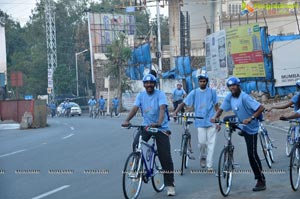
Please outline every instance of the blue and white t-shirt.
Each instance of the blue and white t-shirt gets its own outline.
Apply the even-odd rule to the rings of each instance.
[[[160,106],[162,105],[166,105],[167,107],[167,99],[165,93],[159,90],[154,90],[154,93],[150,95],[145,91],[139,93],[136,98],[134,105],[140,108],[143,116],[143,125],[147,126],[148,125],[159,122],[158,121],[159,117]],[[168,123],[168,117],[167,112],[165,112],[165,116],[160,128],[158,129],[163,130],[169,130]]]
[[[217,104],[218,100],[217,97],[216,90],[209,88],[207,88],[203,90],[199,88],[192,90],[184,100],[183,102],[188,106],[194,106],[194,108],[195,116],[199,117],[203,117],[205,119],[196,119],[195,122],[195,127],[200,127],[204,128],[209,127],[213,125],[210,121],[210,119],[214,116],[215,112],[215,108],[213,107]]]
[[[250,118],[257,110],[260,106],[260,103],[244,92],[242,91],[239,96],[238,98],[233,97],[231,93],[228,94],[225,98],[220,108],[225,111],[228,111],[232,110],[239,120],[239,122],[241,122],[246,119]],[[240,125],[239,127],[244,131],[249,134],[255,134],[257,133],[259,128],[259,124],[258,120],[252,120],[251,122],[246,125]]]

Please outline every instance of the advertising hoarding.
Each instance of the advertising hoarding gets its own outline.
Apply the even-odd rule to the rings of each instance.
[[[299,54],[300,50],[300,40],[294,40],[290,41],[284,41],[274,42],[272,53],[273,55],[273,63],[274,79],[276,80],[275,85],[275,87],[288,86],[294,86],[296,81],[300,78],[300,58]]]

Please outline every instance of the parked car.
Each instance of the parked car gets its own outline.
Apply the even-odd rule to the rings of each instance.
[[[80,107],[77,103],[73,102],[69,102],[69,106],[71,107],[70,114],[70,116],[72,116],[76,115],[81,116],[82,112],[81,108]],[[59,116],[63,116],[63,101],[57,108],[57,115]]]

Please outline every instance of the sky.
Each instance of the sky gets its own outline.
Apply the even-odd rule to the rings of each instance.
[[[0,0],[0,9],[2,10],[11,16],[14,20],[19,21],[22,26],[26,24],[26,23],[29,19],[29,17],[31,14],[31,9],[32,11],[35,7],[37,1],[39,2],[39,0],[4,0]],[[156,3],[154,2],[154,6],[149,7],[151,14],[152,17],[155,17],[156,11],[156,6],[155,8]],[[160,8],[160,13],[164,15],[167,15],[168,11],[167,7],[163,8]],[[148,5],[153,5],[153,3],[151,4]]]

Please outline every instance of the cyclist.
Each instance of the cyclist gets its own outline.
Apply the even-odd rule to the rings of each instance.
[[[240,84],[240,80],[236,77],[229,77],[226,84],[231,93],[226,96],[220,108],[216,113],[214,117],[210,120],[215,123],[221,115],[223,111],[227,111],[232,110],[237,117],[239,121],[245,125],[240,125],[239,128],[241,130],[246,143],[247,149],[248,158],[252,169],[254,173],[257,182],[252,191],[261,191],[266,189],[266,181],[264,176],[261,162],[257,152],[257,134],[259,127],[259,123],[257,119],[261,114],[264,110],[264,106],[263,106],[258,102],[250,96],[241,90]]]
[[[97,103],[97,102],[94,97],[93,95],[89,100],[88,102],[89,108],[89,117],[92,117],[92,111],[94,111],[95,107]]]
[[[186,93],[184,89],[182,89],[182,85],[181,83],[177,83],[177,88],[174,89],[172,93],[172,97],[174,110],[175,111],[179,104],[183,102],[183,99],[186,95]],[[182,106],[181,111],[182,114],[184,112],[184,108]],[[176,122],[176,117],[174,117],[174,121]]]
[[[151,74],[148,74],[143,77],[143,83],[145,91],[140,92],[137,96],[133,107],[123,123],[122,126],[127,126],[130,124],[129,122],[136,114],[140,107],[142,113],[143,119],[143,125],[156,127],[159,126],[159,131],[155,134],[159,160],[160,160],[163,170],[165,171],[164,176],[164,181],[167,191],[168,196],[172,196],[175,195],[174,178],[174,170],[170,147],[170,141],[169,137],[171,133],[169,129],[168,123],[167,100],[165,93],[155,88],[157,81],[155,77]],[[142,133],[142,138],[144,141],[148,141],[152,135],[144,131],[140,133]],[[139,134],[137,134],[134,140],[133,145],[133,149],[135,149],[138,142]]]
[[[282,105],[272,106],[268,108],[267,107],[267,111],[271,111],[273,109],[285,109],[292,106],[293,104],[294,106],[294,111],[298,111],[296,110],[300,109],[300,93],[299,93],[295,95],[291,98],[291,100],[285,104]],[[300,90],[300,80],[297,80],[296,83],[297,90]]]
[[[194,106],[195,116],[199,117],[203,117],[205,119],[197,120],[195,122],[195,126],[198,131],[198,145],[200,148],[200,165],[203,169],[206,165],[208,170],[213,170],[213,155],[215,146],[216,134],[217,130],[220,128],[210,122],[210,118],[214,115],[216,110],[218,110],[218,101],[217,97],[216,90],[208,87],[208,81],[209,79],[207,75],[201,74],[198,78],[199,88],[192,90],[184,100],[177,108],[173,114],[176,115],[185,105],[190,106]]]

